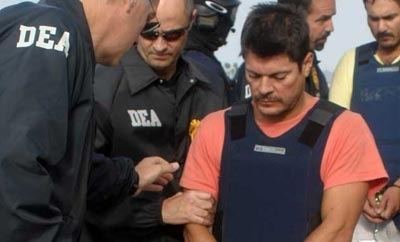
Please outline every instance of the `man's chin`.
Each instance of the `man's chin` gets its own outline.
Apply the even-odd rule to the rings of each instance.
[[[281,116],[283,112],[280,108],[274,107],[258,107],[258,112],[263,116],[269,118],[275,118]]]
[[[380,48],[386,50],[390,51],[393,50],[397,49],[397,48],[399,44],[397,44],[391,41],[381,41],[379,42],[378,43]]]
[[[325,45],[325,43],[321,43],[323,44],[316,44],[314,48],[314,50],[319,51],[323,50]]]
[[[158,61],[154,60],[147,64],[153,69],[156,70],[161,71],[169,66],[167,62],[163,61]]]
[[[322,39],[320,40],[315,43],[314,44],[314,50],[319,51],[323,50],[326,43],[327,39]]]

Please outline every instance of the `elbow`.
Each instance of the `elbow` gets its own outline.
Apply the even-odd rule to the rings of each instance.
[[[337,235],[334,241],[332,242],[351,242],[352,240],[353,235],[354,231],[354,226],[352,227],[345,227],[338,231]]]
[[[333,231],[332,232],[332,240],[329,241],[333,242],[351,242],[352,240],[353,235],[355,227],[355,225],[345,224],[344,225],[337,228]]]

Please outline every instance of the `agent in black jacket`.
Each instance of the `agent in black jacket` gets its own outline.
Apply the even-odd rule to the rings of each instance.
[[[190,24],[191,16],[190,5],[186,6],[184,0],[169,0],[166,4],[160,3],[157,13],[157,17],[161,24],[160,28],[150,33],[143,33],[139,38],[137,47],[130,50],[123,58],[118,68],[99,67],[96,71],[95,86],[95,98],[99,105],[98,127],[96,139],[96,150],[109,158],[124,157],[134,163],[148,156],[160,156],[167,160],[180,162],[182,168],[191,139],[203,116],[211,112],[225,107],[224,100],[212,90],[211,83],[196,65],[180,57],[187,35],[187,28]],[[116,241],[120,242],[125,241],[182,241],[182,227],[176,225],[190,222],[204,223],[210,221],[196,214],[202,208],[196,208],[197,201],[211,207],[211,196],[207,194],[194,194],[190,197],[185,197],[180,194],[173,196],[180,190],[178,185],[179,171],[177,176],[163,192],[153,193],[142,193],[139,197],[124,199],[120,205],[98,208],[90,207],[86,219],[87,237],[85,241]],[[190,204],[190,200],[195,200],[196,204]],[[96,186],[95,182],[89,186]]]
[[[221,96],[225,97],[229,105],[236,101],[234,93],[234,83],[226,74],[221,64],[214,54],[220,47],[226,44],[226,40],[230,31],[234,32],[233,26],[235,21],[238,8],[240,4],[240,0],[213,0],[209,1],[201,0],[194,0],[195,6],[197,13],[196,18],[194,22],[193,27],[190,31],[189,36],[184,55],[200,64],[199,66],[203,71],[209,75],[213,83],[213,87]]]
[[[0,11],[0,170],[0,237],[2,242],[53,241],[69,242],[78,240],[86,206],[86,196],[94,134],[94,123],[92,119],[93,105],[93,89],[92,84],[95,61],[105,64],[116,63],[125,50],[134,42],[135,36],[144,22],[151,8],[148,2],[135,3],[122,1],[109,2],[90,0],[50,0],[45,2],[50,5],[26,3],[11,6]],[[133,184],[145,185],[143,178],[140,182],[130,162],[116,164],[108,159],[108,173],[104,173],[112,185],[117,185],[112,192],[100,189],[111,186],[108,184],[90,192],[95,197],[106,195],[114,200],[135,191]],[[122,47],[110,52],[110,41]],[[127,25],[121,30],[112,27],[123,22]],[[128,28],[131,34],[123,38],[114,37],[123,34]],[[92,18],[102,13],[102,18],[94,22]],[[97,37],[92,39],[91,33]]]

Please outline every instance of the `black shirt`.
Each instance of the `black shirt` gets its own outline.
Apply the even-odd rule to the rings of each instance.
[[[150,156],[160,156],[169,161],[178,161],[183,166],[190,142],[189,129],[190,123],[194,120],[201,120],[206,114],[224,107],[224,100],[212,91],[210,82],[196,66],[184,59],[180,59],[178,63],[178,69],[171,79],[167,81],[161,79],[144,61],[135,49],[131,49],[123,58],[119,67],[114,68],[98,67],[96,71],[95,86],[96,100],[106,114],[97,118],[99,125],[96,136],[96,151],[106,156],[115,159],[122,157],[129,159],[135,164],[144,158]],[[138,197],[124,199],[120,204],[99,209],[89,207],[89,211],[86,221],[86,241],[119,241],[147,241],[182,241],[182,227],[163,224],[161,216],[161,207],[162,201],[176,193],[179,189],[178,183],[180,170],[175,179],[160,193],[142,193]]]

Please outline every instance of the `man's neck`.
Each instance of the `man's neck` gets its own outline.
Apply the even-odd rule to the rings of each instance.
[[[105,18],[104,16],[100,16],[96,13],[100,13],[104,11],[100,10],[99,11],[100,5],[98,4],[93,4],[93,1],[89,0],[80,0],[82,4],[85,14],[87,22],[89,26],[91,36],[96,59],[97,62],[101,63],[103,59],[103,57],[101,53],[101,44],[103,37],[103,27],[104,27],[101,21]]]
[[[386,65],[391,64],[400,56],[400,45],[393,49],[389,49],[379,48],[377,49],[376,54],[383,63],[384,64]]]
[[[159,71],[155,70],[156,74],[162,79],[166,81],[170,80],[174,75],[177,69],[177,67],[175,64],[173,67],[166,69],[168,70]]]

